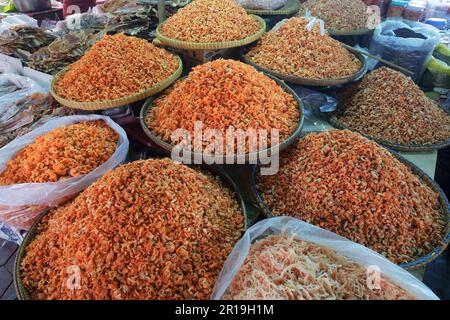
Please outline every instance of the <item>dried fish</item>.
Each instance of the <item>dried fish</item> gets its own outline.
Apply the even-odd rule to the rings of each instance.
[[[76,61],[96,42],[103,36],[103,32],[97,33],[93,29],[83,30],[69,33],[53,42],[48,46],[40,49],[29,58],[28,65],[29,67],[48,74],[55,74],[68,65]]]

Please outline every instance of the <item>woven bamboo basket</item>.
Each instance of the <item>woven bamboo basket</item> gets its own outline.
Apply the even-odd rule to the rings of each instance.
[[[422,257],[413,261],[399,265],[401,267],[408,270],[414,270],[427,265],[429,263],[438,257],[447,247],[450,241],[450,204],[446,196],[442,190],[433,179],[432,179],[423,171],[415,165],[394,151],[387,148],[384,148],[387,150],[396,158],[410,169],[411,172],[415,175],[425,184],[438,194],[439,194],[439,202],[440,206],[439,210],[442,214],[442,218],[445,223],[446,227],[443,239],[441,245],[435,248],[430,252]],[[260,198],[263,215],[268,218],[274,217],[270,209],[265,205],[263,199],[258,195],[259,200]],[[309,132],[305,134],[311,133]]]
[[[156,36],[159,41],[164,45],[175,48],[190,50],[212,50],[225,49],[239,47],[249,44],[259,39],[265,32],[266,24],[264,20],[258,16],[254,15],[251,15],[253,19],[257,21],[260,24],[260,28],[255,34],[243,39],[239,40],[220,42],[202,43],[181,41],[164,36],[161,32],[161,28],[165,22],[159,24],[156,30]]]
[[[66,67],[55,76],[50,86],[50,92],[55,99],[57,101],[64,106],[76,109],[93,111],[109,109],[123,106],[145,99],[162,91],[171,85],[175,80],[179,78],[182,72],[183,68],[182,60],[177,55],[177,59],[179,62],[179,67],[171,76],[152,87],[132,95],[112,100],[95,101],[85,102],[72,100],[61,97],[55,92],[54,86],[62,75],[67,71]]]
[[[366,59],[360,54],[356,52],[352,52],[361,62],[361,66],[359,70],[352,75],[347,77],[331,79],[314,79],[304,78],[296,76],[279,73],[266,68],[257,64],[245,55],[248,49],[241,50],[241,57],[242,61],[254,67],[258,70],[263,72],[274,76],[286,82],[305,86],[324,87],[332,87],[341,85],[353,82],[364,74],[366,66]]]
[[[292,15],[298,12],[300,7],[299,2],[298,0],[288,0],[286,4],[282,7],[278,9],[274,10],[251,9],[246,9],[247,13],[251,14],[267,16],[284,15]]]
[[[301,135],[304,122],[304,106],[297,94],[287,85],[282,81],[270,75],[267,75],[280,85],[284,91],[293,96],[297,103],[300,113],[300,118],[296,129],[291,136],[277,146],[279,152],[296,143]],[[159,97],[155,96],[148,99],[141,110],[140,119],[141,127],[152,142],[157,146],[158,150],[154,150],[170,155],[174,146],[171,144],[161,139],[147,126],[145,120],[149,111],[153,106],[153,101]],[[274,147],[269,148],[271,149],[262,150],[253,153],[242,155],[235,155],[234,158],[233,163],[241,163],[242,159],[245,163],[249,163],[249,159],[255,159],[259,155],[272,154]],[[192,152],[190,153],[192,159],[201,158],[202,154]],[[223,163],[227,163],[227,157],[224,155]]]
[[[224,154],[222,161],[225,165],[215,164],[208,167],[213,167],[223,176],[227,176],[234,186],[244,198],[244,202],[253,210],[247,210],[246,220],[248,225],[253,225],[258,219],[263,218],[262,203],[256,191],[255,179],[256,166],[249,160],[256,159],[260,159],[260,155],[271,155],[276,152],[286,149],[297,142],[301,135],[304,122],[304,107],[301,101],[293,90],[282,81],[272,76],[267,75],[281,86],[288,94],[292,95],[297,102],[299,110],[301,115],[298,121],[298,125],[296,129],[289,138],[283,141],[277,146],[251,153],[242,155],[234,155],[232,160]],[[147,100],[141,110],[140,117],[140,123],[142,128],[154,146],[153,151],[170,156],[174,146],[158,137],[146,124],[146,120],[148,112],[153,106],[153,102],[160,97],[155,95]],[[203,158],[202,154],[188,151],[183,155],[194,161]],[[228,164],[230,159],[234,163],[245,163],[245,165],[238,165]],[[185,77],[179,80],[181,81],[187,77]]]

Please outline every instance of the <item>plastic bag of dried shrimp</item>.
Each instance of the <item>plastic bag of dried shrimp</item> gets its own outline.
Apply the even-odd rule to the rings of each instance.
[[[57,181],[41,183],[30,183],[0,184],[0,222],[4,231],[7,225],[10,232],[1,232],[0,236],[10,233],[6,240],[20,242],[21,236],[18,230],[28,230],[41,213],[72,198],[107,172],[125,161],[128,153],[129,143],[126,133],[122,128],[108,117],[97,115],[78,115],[52,119],[29,133],[15,139],[0,149],[0,177],[5,173],[8,167],[8,163],[20,155],[25,148],[35,142],[37,138],[42,139],[47,135],[54,133],[56,129],[61,129],[74,124],[88,124],[93,126],[94,121],[101,124],[101,128],[112,137],[109,142],[108,158],[103,154],[96,156],[95,152],[99,147],[99,141],[94,137],[92,142],[87,142],[86,136],[82,143],[91,143],[89,151],[93,157],[102,157],[106,161],[96,160],[100,164],[87,173],[81,172],[72,175],[68,174]],[[61,138],[55,148],[60,148],[62,154],[71,154],[71,150],[79,146],[64,146]],[[61,168],[69,173],[70,168]],[[83,130],[78,126],[75,130]],[[84,136],[89,135],[85,131]],[[82,162],[82,158],[76,161]],[[18,237],[10,237],[14,234]],[[107,124],[101,123],[102,120]],[[101,131],[92,131],[96,133]]]
[[[289,1],[287,0],[237,0],[237,3],[246,9],[261,10],[276,10],[284,6]]]
[[[432,291],[407,271],[392,263],[378,253],[335,234],[302,221],[289,217],[277,217],[261,221],[247,230],[243,237],[235,246],[227,260],[218,278],[211,299],[312,299],[393,299],[439,299]]]

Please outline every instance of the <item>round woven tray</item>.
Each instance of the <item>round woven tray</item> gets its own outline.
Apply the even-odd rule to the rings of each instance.
[[[424,144],[420,145],[408,144],[401,144],[395,143],[380,139],[370,135],[354,130],[343,123],[335,116],[333,115],[328,117],[328,120],[330,124],[339,129],[346,129],[357,132],[369,139],[370,139],[393,150],[404,152],[428,152],[437,150],[445,148],[450,146],[450,138],[445,141],[439,143],[433,144]]]
[[[387,150],[396,158],[410,169],[410,171],[435,192],[439,195],[439,202],[440,206],[439,210],[446,225],[446,228],[443,240],[441,244],[426,255],[412,262],[401,264],[399,266],[408,270],[414,270],[426,265],[438,257],[447,247],[450,241],[450,204],[445,194],[433,179],[432,179],[423,171],[418,167],[394,151],[387,148],[384,148]],[[264,216],[269,218],[274,217],[269,208],[264,203],[263,199],[258,195],[261,202],[262,211]],[[313,132],[307,132],[301,135],[304,136],[308,134]]]
[[[282,7],[278,9],[274,10],[251,9],[246,9],[247,13],[251,14],[267,16],[280,15],[290,15],[294,14],[298,12],[300,7],[299,2],[298,0],[288,0],[288,2]]]
[[[305,86],[324,87],[332,87],[345,84],[350,83],[354,81],[363,75],[366,67],[366,61],[364,57],[360,54],[356,52],[352,52],[361,62],[361,68],[357,72],[350,76],[342,78],[330,79],[312,79],[304,78],[296,76],[288,75],[279,73],[266,68],[255,63],[244,54],[248,51],[248,47],[247,49],[241,51],[241,59],[246,63],[253,66],[258,70],[263,72],[274,76],[287,82]]]
[[[450,205],[448,200],[446,196],[442,190],[433,179],[432,179],[423,171],[415,165],[397,153],[389,149],[386,149],[389,151],[401,162],[405,164],[419,179],[427,185],[434,191],[439,194],[439,202],[440,206],[439,210],[441,213],[446,225],[445,235],[443,241],[441,245],[435,248],[428,254],[414,261],[407,263],[402,264],[399,266],[408,270],[413,270],[421,267],[426,265],[435,259],[446,249],[449,244],[450,240]]]
[[[50,86],[50,92],[57,101],[64,106],[76,109],[93,111],[109,109],[124,106],[131,103],[145,99],[162,91],[172,84],[175,80],[179,78],[183,69],[183,65],[180,57],[176,56],[176,57],[179,62],[179,67],[171,76],[152,87],[135,94],[128,96],[112,100],[94,101],[84,102],[67,99],[59,96],[54,90],[54,86],[62,75],[67,71],[66,67],[55,76]]]
[[[243,39],[231,41],[221,42],[201,43],[181,41],[164,36],[160,31],[162,26],[165,22],[159,24],[156,30],[156,36],[159,41],[163,44],[171,47],[190,50],[214,50],[231,48],[240,47],[251,43],[259,39],[265,32],[266,24],[264,20],[258,16],[254,15],[251,15],[253,19],[260,23],[260,29],[255,34]]]

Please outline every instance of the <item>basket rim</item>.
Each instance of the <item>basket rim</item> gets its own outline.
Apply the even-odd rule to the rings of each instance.
[[[409,169],[412,174],[419,178],[419,180],[425,184],[439,195],[439,203],[440,207],[439,210],[445,222],[446,226],[443,236],[443,240],[440,246],[435,247],[431,252],[413,261],[397,265],[407,270],[415,270],[430,263],[440,255],[450,244],[450,203],[446,195],[436,182],[431,178],[421,169],[418,166],[411,162],[395,151],[379,144],[381,148],[386,150]],[[270,209],[266,205],[259,191],[257,189],[257,193],[261,202],[262,210],[265,218],[275,217]],[[310,131],[308,132],[303,132],[301,139],[304,139],[309,133],[319,133],[324,131]]]
[[[23,240],[18,249],[14,264],[14,268],[13,281],[17,296],[19,300],[32,300],[30,295],[28,291],[23,284],[20,269],[20,265],[24,258],[26,253],[26,250],[30,243],[34,240],[37,235],[37,229],[40,223],[44,217],[46,215],[50,212],[50,208],[41,213],[36,220],[30,229],[26,234]]]
[[[266,24],[264,20],[260,17],[256,15],[250,14],[250,16],[260,24],[260,29],[254,34],[247,37],[243,39],[221,42],[193,42],[183,41],[167,37],[161,33],[161,28],[167,20],[159,24],[156,29],[156,38],[163,44],[175,48],[191,50],[211,50],[226,49],[244,46],[257,40],[264,34],[266,28]]]
[[[254,67],[258,70],[276,77],[287,82],[300,85],[319,87],[330,87],[337,86],[350,83],[358,79],[364,74],[366,67],[367,62],[363,55],[357,52],[352,52],[346,49],[349,52],[356,56],[361,63],[361,66],[359,70],[350,76],[332,79],[313,79],[300,77],[292,75],[283,74],[276,71],[273,71],[254,62],[246,56],[249,48],[244,48],[246,49],[241,50],[240,55],[241,59],[246,63]]]
[[[178,69],[167,78],[159,82],[153,86],[131,95],[111,100],[93,101],[86,101],[86,102],[67,99],[62,97],[57,94],[54,88],[55,85],[59,79],[68,69],[70,65],[65,68],[56,74],[51,82],[49,91],[56,101],[65,106],[76,109],[93,111],[100,110],[104,110],[119,107],[142,100],[160,92],[167,88],[169,86],[181,76],[183,69],[183,64],[181,59],[178,55],[174,54],[178,62]]]
[[[250,14],[261,15],[273,16],[274,15],[289,15],[294,14],[298,12],[300,8],[300,5],[298,0],[288,0],[286,4],[283,6],[275,10],[253,9],[246,9],[245,7],[246,12]]]

